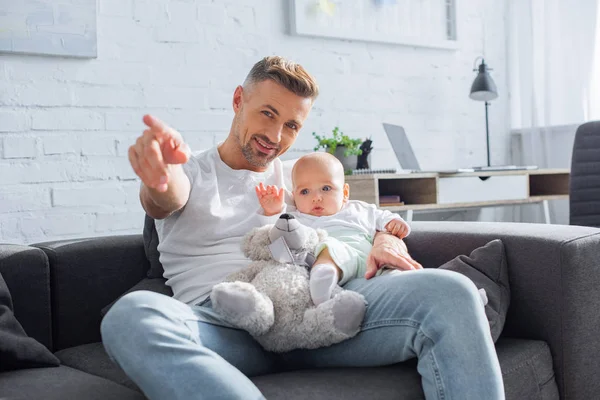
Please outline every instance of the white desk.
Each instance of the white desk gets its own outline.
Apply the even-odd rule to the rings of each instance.
[[[465,208],[499,206],[522,204],[539,203],[543,206],[545,222],[550,223],[548,200],[569,198],[569,169],[540,169],[530,170],[474,172],[446,174],[436,173],[384,174],[346,176],[346,180],[350,187],[350,198],[375,204],[381,208],[395,212],[406,211],[408,221],[412,220],[413,211],[426,210],[461,209]],[[399,195],[402,203],[380,205],[379,197],[385,195]]]

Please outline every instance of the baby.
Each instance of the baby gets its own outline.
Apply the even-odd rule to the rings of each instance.
[[[313,303],[317,305],[330,299],[332,291],[336,284],[343,285],[351,279],[364,276],[366,269],[366,261],[371,248],[376,231],[386,231],[402,239],[410,234],[410,227],[401,217],[388,211],[380,210],[374,205],[349,199],[349,185],[345,183],[343,167],[339,160],[329,153],[317,152],[305,155],[296,162],[292,171],[293,195],[296,211],[290,213],[302,223],[313,228],[320,228],[328,231],[329,237],[317,246],[316,259],[310,275],[310,291]],[[278,215],[283,212],[285,207],[283,190],[273,186],[264,187],[262,183],[255,189],[265,216]]]

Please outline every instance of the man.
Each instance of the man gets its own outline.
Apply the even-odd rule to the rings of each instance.
[[[156,219],[160,255],[174,298],[144,291],[127,294],[113,306],[103,321],[101,327],[104,344],[109,354],[150,399],[262,399],[262,395],[247,377],[272,372],[279,364],[290,368],[388,365],[416,357],[427,399],[503,399],[503,388],[499,364],[476,286],[460,274],[432,269],[425,270],[410,257],[402,241],[385,233],[377,233],[365,278],[352,280],[344,288],[364,294],[369,305],[360,333],[354,338],[327,348],[295,351],[281,355],[266,352],[244,331],[227,326],[211,308],[208,299],[211,287],[230,273],[248,265],[239,248],[242,238],[251,228],[264,223],[254,187],[259,184],[285,186],[284,169],[278,158],[293,144],[318,94],[317,83],[301,66],[280,57],[266,57],[253,67],[243,85],[236,88],[233,97],[234,117],[229,136],[219,146],[192,157],[180,134],[154,117],[144,116],[148,128],[129,151],[131,165],[142,182],[140,198],[145,211]],[[381,265],[394,265],[405,272],[372,278]]]

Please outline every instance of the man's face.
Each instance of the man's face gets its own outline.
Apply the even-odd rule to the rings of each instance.
[[[268,166],[274,159],[288,150],[294,142],[312,107],[312,99],[298,96],[272,80],[267,80],[255,84],[248,88],[244,89],[240,86],[235,90],[233,102],[235,115],[232,128],[233,133],[240,145],[243,155],[251,167],[263,169]]]

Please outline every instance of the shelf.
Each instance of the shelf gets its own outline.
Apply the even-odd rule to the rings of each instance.
[[[560,169],[522,170],[455,173],[450,174],[442,173],[380,174],[349,176],[345,178],[350,187],[350,198],[374,204],[383,209],[392,211],[429,210],[480,207],[487,207],[535,203],[547,200],[567,199],[569,192],[569,170]],[[399,206],[385,206],[379,204],[379,196],[396,194],[405,205]],[[473,179],[477,177],[482,178],[489,177],[489,179]]]
[[[568,195],[556,195],[552,196],[536,196],[521,200],[502,200],[482,202],[459,203],[445,204],[428,204],[404,206],[392,206],[394,207],[380,206],[379,208],[395,212],[413,210],[413,211],[426,210],[460,209],[469,208],[491,207],[511,205],[530,204],[538,203],[547,200],[568,199]]]

